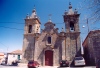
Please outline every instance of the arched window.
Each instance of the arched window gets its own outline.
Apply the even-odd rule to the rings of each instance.
[[[29,28],[28,33],[31,33],[32,31],[32,25],[29,25]]]
[[[51,44],[51,37],[48,37],[48,44]]]
[[[70,22],[70,31],[75,31],[74,23],[72,22]]]

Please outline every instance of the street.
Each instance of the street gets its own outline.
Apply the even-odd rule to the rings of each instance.
[[[52,66],[43,66],[45,67],[41,66],[43,67],[37,67],[40,68],[97,68],[94,66],[82,67],[64,67]],[[6,66],[0,65],[0,68],[27,68],[27,66]]]

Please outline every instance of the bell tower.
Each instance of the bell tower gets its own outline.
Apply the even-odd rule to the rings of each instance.
[[[40,23],[41,25],[39,18],[37,16],[35,8],[34,8],[30,17],[28,14],[25,19],[25,23],[24,32],[23,44],[22,51],[23,51],[22,58],[23,62],[27,62],[27,60],[34,60],[34,54],[35,48],[35,44],[36,40],[35,42],[36,36],[36,34],[40,34]]]
[[[31,16],[30,16],[27,14],[25,21],[25,34],[29,34],[40,33],[40,22],[38,16],[37,18],[35,7],[32,12]]]
[[[66,49],[68,52],[67,51],[68,55],[67,53],[66,57],[69,58],[70,61],[73,60],[74,57],[79,55],[78,51],[79,51],[81,45],[80,36],[79,23],[79,19],[80,13],[79,15],[76,9],[73,11],[71,3],[69,3],[69,9],[67,12],[66,10],[63,16],[65,25],[66,37]]]

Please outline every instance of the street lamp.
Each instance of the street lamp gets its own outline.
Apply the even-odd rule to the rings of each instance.
[[[88,18],[84,18],[86,19],[86,21],[88,32],[89,34],[89,29],[88,20],[89,22]],[[85,26],[82,27],[85,28]]]
[[[84,53],[83,44],[82,46],[83,40],[82,35],[81,37],[81,55],[85,54]],[[83,28],[85,28],[84,24],[82,27]]]

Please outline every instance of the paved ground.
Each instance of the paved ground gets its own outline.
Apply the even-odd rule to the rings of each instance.
[[[83,67],[64,67],[52,66],[43,66],[41,67],[37,67],[40,68],[97,68],[95,66],[91,66]],[[27,68],[27,66],[6,66],[0,65],[0,68]]]

